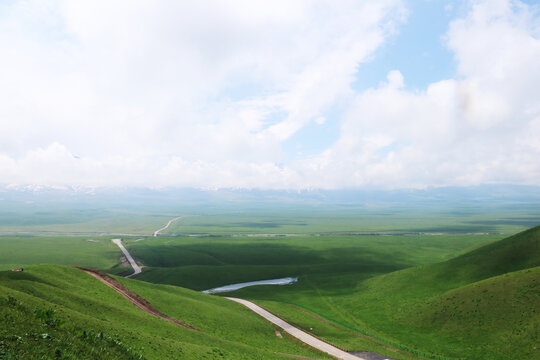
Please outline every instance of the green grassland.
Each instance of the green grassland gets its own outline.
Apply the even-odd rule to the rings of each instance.
[[[0,358],[5,359],[143,359],[181,359],[274,359],[285,358],[275,352],[320,358],[327,357],[304,346],[286,336],[282,339],[275,336],[273,326],[240,305],[227,300],[175,287],[150,284],[128,279],[120,279],[126,286],[144,296],[163,312],[196,327],[202,331],[186,329],[140,311],[117,293],[89,275],[77,269],[53,265],[30,266],[22,273],[0,272]]]
[[[174,234],[244,235],[249,234],[324,234],[328,235],[373,232],[396,233],[408,232],[453,233],[488,232],[510,235],[540,223],[540,207],[533,204],[513,204],[483,205],[467,204],[413,205],[407,206],[396,203],[359,204],[348,206],[309,206],[305,205],[261,206],[250,207],[245,204],[230,204],[222,208],[199,206],[183,206],[181,202],[164,206],[122,205],[114,206],[105,203],[57,204],[38,203],[32,204],[4,204],[0,201],[0,233],[34,232],[38,233],[55,232],[74,235],[85,233],[91,234],[104,233],[149,235],[175,217],[184,216],[181,220],[174,222],[163,234]]]
[[[118,265],[120,261],[120,255],[119,248],[110,241],[111,237],[91,236],[36,236],[0,236],[0,270],[4,270],[36,264],[46,264],[75,265],[107,270],[111,269]]]
[[[527,209],[489,209],[483,213],[476,209],[412,212],[406,209],[384,209],[379,211],[341,210],[258,211],[156,212],[151,216],[139,210],[122,210],[79,217],[68,214],[36,214],[33,219],[0,218],[0,230],[60,231],[65,234],[0,236],[0,271],[24,265],[26,273],[0,272],[0,359],[10,356],[6,349],[30,358],[54,358],[58,348],[65,358],[89,358],[99,350],[110,358],[170,358],[169,351],[181,358],[254,358],[279,358],[278,352],[323,358],[289,339],[279,340],[274,334],[274,328],[239,305],[219,298],[176,287],[203,290],[227,284],[292,276],[300,277],[296,284],[284,286],[258,286],[224,294],[251,299],[300,327],[350,350],[369,350],[397,359],[517,359],[537,357],[540,295],[538,285],[540,260],[538,227],[512,237],[506,237],[538,223],[538,213]],[[196,335],[158,319],[151,319],[85,273],[61,266],[27,266],[35,264],[77,265],[99,269],[116,275],[130,270],[121,265],[121,250],[109,240],[115,236],[99,234],[118,231],[142,236],[121,236],[126,247],[144,269],[135,279],[119,279],[128,287],[145,297],[163,312],[202,329],[204,333]],[[166,232],[183,236],[148,236],[169,220],[183,214],[190,215],[174,223]],[[256,332],[250,343],[244,343],[245,335]],[[361,235],[355,233],[385,233],[393,236]],[[241,323],[246,316],[252,319],[245,325]],[[253,236],[249,234],[275,234],[271,236]]]
[[[502,235],[439,235],[427,236],[320,236],[259,238],[243,237],[187,238],[151,237],[141,241],[127,241],[126,245],[131,254],[145,266],[143,273],[137,276],[138,279],[156,283],[166,283],[198,290],[203,290],[226,284],[291,276],[299,276],[301,281],[291,287],[300,289],[312,282],[324,287],[326,282],[333,291],[347,291],[361,279],[417,265],[446,260],[469,249],[500,239]]]
[[[373,349],[381,344],[404,353],[420,354],[424,357],[462,359],[527,359],[538,358],[538,346],[540,335],[540,226],[519,234],[484,246],[441,263],[418,266],[358,281],[349,293],[333,293],[329,282],[323,286],[316,282],[309,282],[312,289],[303,291],[292,287],[274,289],[264,286],[243,289],[233,294],[255,300],[272,311],[304,327],[313,328],[315,333],[350,349],[365,348],[369,340]],[[306,311],[328,322],[331,326],[309,316]]]
[[[174,213],[164,212],[150,213],[144,209],[78,209],[54,210],[37,208],[31,211],[18,212],[14,211],[0,211],[0,232],[8,233],[26,232],[49,233],[71,233],[75,234],[86,233],[111,233],[150,234],[176,215]]]
[[[540,211],[536,209],[510,209],[506,208],[480,209],[476,208],[434,209],[412,209],[387,206],[380,209],[366,208],[354,208],[346,210],[336,210],[314,209],[306,210],[285,209],[278,212],[250,211],[192,214],[173,223],[162,234],[208,234],[212,235],[253,234],[324,234],[329,235],[376,232],[391,233],[416,232],[437,233],[472,233],[479,232],[500,233],[509,235],[540,223]]]

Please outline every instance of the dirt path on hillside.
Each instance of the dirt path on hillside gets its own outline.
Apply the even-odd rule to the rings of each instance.
[[[136,307],[145,312],[168,321],[189,329],[200,331],[200,330],[192,326],[178,320],[170,317],[162,313],[158,310],[145,299],[127,288],[117,280],[106,274],[98,270],[97,270],[75,266],[77,268],[86,272],[97,279],[101,281],[124,297]]]

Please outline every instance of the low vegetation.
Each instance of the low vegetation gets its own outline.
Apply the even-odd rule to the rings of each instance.
[[[0,355],[0,359],[93,359],[97,357],[121,359],[191,358],[274,359],[282,357],[281,353],[322,359],[326,357],[286,336],[277,338],[274,327],[241,306],[220,297],[202,294],[197,291],[232,283],[295,276],[299,277],[299,282],[285,286],[257,286],[225,294],[252,300],[296,325],[345,349],[371,351],[396,359],[485,359],[496,360],[537,358],[540,338],[540,226],[507,238],[505,234],[522,227],[534,218],[517,216],[495,220],[458,213],[455,218],[437,219],[440,213],[414,223],[413,214],[365,215],[364,219],[341,213],[334,218],[322,219],[320,215],[283,216],[244,215],[188,217],[166,230],[171,233],[206,233],[210,236],[180,237],[123,236],[123,241],[136,260],[144,266],[143,272],[134,279],[117,278],[120,282],[146,299],[162,312],[196,327],[200,332],[189,330],[142,312],[106,286],[82,271],[67,266],[31,264],[47,263],[94,268],[115,275],[130,270],[122,264],[120,249],[110,241],[113,235],[12,235],[0,237],[0,270],[23,267],[25,272],[0,271]],[[351,234],[369,223],[369,232],[392,232],[393,236],[374,236]],[[146,229],[166,220],[161,216],[139,226]],[[297,233],[293,236],[247,236],[284,232]],[[439,234],[412,235],[407,232],[415,229]]]
[[[274,335],[275,328],[267,322],[240,305],[224,299],[170,286],[155,285],[128,279],[121,279],[128,287],[146,298],[162,312],[193,325],[202,331],[190,330],[142,312],[113,290],[81,270],[62,266],[45,265],[28,267],[23,273],[0,271],[0,320],[0,359],[94,359],[98,358],[139,359],[214,359],[218,358],[241,359],[274,359],[282,357],[275,352],[315,358],[328,358],[324,355],[306,347],[286,336],[282,340]]]
[[[333,293],[327,288],[319,291],[319,296],[309,296],[292,288],[276,291],[267,287],[263,287],[239,290],[235,295],[255,299],[284,317],[321,331],[321,337],[330,331],[331,339],[346,347],[365,346],[365,340],[356,340],[352,334],[367,335],[369,339],[400,351],[420,354],[424,357],[462,359],[524,359],[539,356],[536,348],[540,339],[540,233],[540,226],[505,239],[479,248],[445,262],[411,268],[359,281],[351,293]],[[347,331],[331,329],[301,311],[310,311],[329,323],[342,328]],[[313,290],[307,292],[312,294],[318,289],[317,284],[312,284]],[[284,300],[288,306],[279,306]]]

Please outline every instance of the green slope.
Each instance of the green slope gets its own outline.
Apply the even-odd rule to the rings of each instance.
[[[360,284],[353,295],[336,300],[340,307],[348,309],[354,325],[371,331],[390,340],[430,353],[436,353],[453,358],[478,359],[511,359],[540,358],[538,351],[540,335],[540,226],[480,248],[446,262],[403,270],[369,279]]]
[[[444,262],[414,267],[366,279],[356,273],[357,284],[349,293],[324,291],[326,284],[313,277],[304,280],[304,288],[311,286],[315,289],[321,289],[318,296],[306,296],[306,291],[293,286],[277,291],[268,287],[248,288],[235,292],[235,296],[245,297],[259,302],[281,316],[305,328],[313,328],[316,334],[349,349],[359,350],[371,348],[384,353],[368,343],[373,340],[418,358],[428,357],[446,359],[488,359],[492,360],[523,359],[539,359],[540,337],[540,226],[508,238],[486,245]],[[371,335],[370,341],[360,340],[365,333]],[[314,314],[333,325],[328,325],[314,318]],[[392,357],[407,359],[409,355],[394,354]]]
[[[53,265],[28,266],[23,273],[0,271],[0,359],[140,359],[174,359],[178,358],[193,359],[271,359],[282,358],[275,352],[320,358],[328,358],[308,348],[286,336],[282,339],[275,336],[273,326],[241,306],[230,301],[171,286],[155,285],[127,279],[119,279],[128,287],[146,298],[161,311],[198,328],[200,332],[187,329],[142,312],[100,281],[77,269]]]

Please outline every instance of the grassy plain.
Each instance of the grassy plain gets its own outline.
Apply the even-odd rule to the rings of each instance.
[[[166,212],[151,213],[143,209],[68,209],[59,211],[38,207],[30,211],[0,211],[0,232],[5,234],[22,233],[35,233],[56,235],[69,234],[73,235],[86,234],[98,235],[102,233],[108,233],[150,234],[169,220],[175,214]]]
[[[119,248],[110,241],[111,237],[91,236],[37,236],[22,235],[18,236],[0,236],[0,270],[3,270],[35,264],[45,264],[76,265],[101,269],[110,269],[119,264],[120,260]]]
[[[346,235],[352,233],[408,233],[412,232],[437,233],[499,233],[510,235],[540,223],[540,208],[522,209],[499,207],[490,209],[471,207],[420,209],[386,205],[379,207],[340,209],[327,209],[321,208],[307,209],[284,209],[280,211],[250,211],[194,213],[171,224],[164,234],[198,234],[221,235],[274,234],[307,234]]]
[[[382,202],[368,202],[345,204],[328,204],[323,201],[310,205],[305,203],[257,204],[228,202],[222,205],[196,205],[164,199],[152,199],[153,203],[137,202],[131,203],[126,199],[117,204],[111,203],[111,199],[98,201],[82,200],[78,202],[71,198],[71,202],[35,200],[12,202],[0,201],[0,233],[35,232],[39,233],[54,232],[75,235],[85,233],[94,235],[102,233],[149,235],[166,224],[169,220],[178,216],[185,216],[162,233],[167,234],[205,234],[216,235],[259,234],[312,234],[316,233],[329,235],[362,232],[387,232],[394,233],[405,232],[452,233],[483,232],[512,234],[540,223],[540,208],[537,203],[500,203],[488,204],[469,202],[423,204],[422,200],[400,203],[390,198]]]

